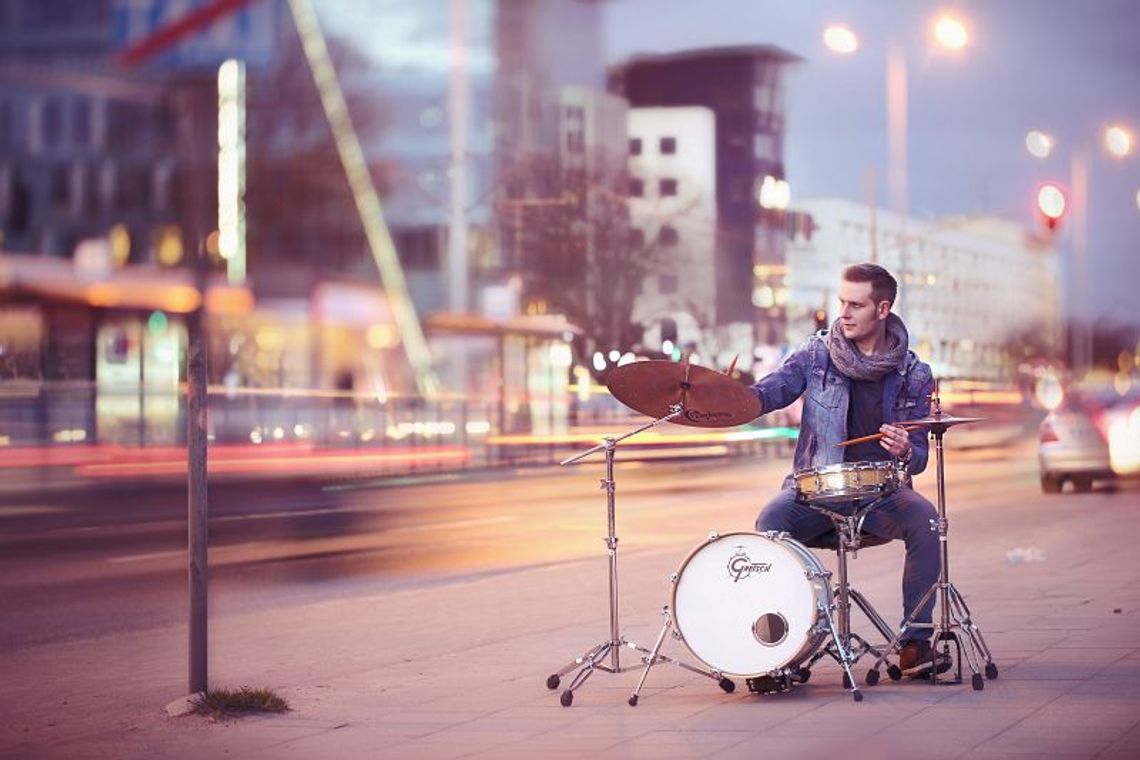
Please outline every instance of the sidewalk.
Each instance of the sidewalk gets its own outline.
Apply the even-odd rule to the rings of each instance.
[[[739,678],[735,694],[725,694],[710,680],[665,664],[653,668],[637,708],[625,704],[640,672],[594,674],[566,709],[544,684],[546,676],[609,635],[604,551],[594,560],[555,564],[440,585],[224,618],[213,623],[211,673],[217,686],[271,686],[289,699],[291,713],[213,724],[196,717],[168,719],[160,708],[185,690],[185,630],[179,626],[121,637],[43,646],[1,656],[0,757],[214,757],[571,758],[806,757],[842,751],[844,758],[1137,757],[1140,753],[1140,571],[1135,558],[1135,536],[1140,534],[1140,489],[1042,499],[1031,479],[1022,477],[1001,494],[1001,509],[987,505],[952,517],[952,578],[966,597],[1001,670],[977,693],[967,684],[950,686],[884,679],[857,704],[841,687],[839,668],[827,658],[818,663],[809,683],[782,695],[753,696]],[[668,591],[668,577],[701,537],[679,536],[675,547],[639,550],[632,537],[621,553],[622,631],[640,644],[652,646]],[[893,620],[901,555],[893,545],[861,552],[852,567],[852,581]],[[698,664],[678,641],[667,640],[663,653]],[[633,651],[622,650],[622,664],[636,664]],[[1010,546],[1038,549],[1011,556]],[[855,668],[860,684],[869,662]],[[856,629],[870,637],[857,613]]]

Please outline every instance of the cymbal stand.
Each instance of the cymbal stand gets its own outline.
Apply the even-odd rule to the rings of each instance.
[[[971,683],[974,690],[984,690],[983,663],[985,678],[992,679],[998,678],[998,669],[978,626],[972,621],[969,609],[959,591],[950,581],[948,543],[947,539],[948,523],[946,512],[943,435],[951,424],[932,422],[927,425],[935,440],[938,520],[931,520],[931,529],[938,532],[940,545],[940,573],[938,581],[929,588],[891,640],[886,650],[872,666],[871,673],[875,673],[874,680],[878,680],[878,670],[889,654],[897,650],[903,633],[913,624],[918,613],[936,592],[941,615],[937,625],[926,624],[917,626],[934,628],[933,645],[935,649],[941,644],[945,655],[949,656],[951,644],[955,646],[959,656],[955,660],[957,666],[955,677],[939,681],[936,667],[931,669],[931,682],[953,685],[962,683],[962,655],[972,671]],[[942,416],[940,402],[936,390],[932,400],[932,417]],[[966,636],[959,636],[954,629],[962,631]],[[872,682],[869,672],[868,683]]]
[[[606,491],[608,532],[605,538],[609,561],[609,582],[608,586],[610,627],[608,639],[592,647],[547,678],[546,687],[552,690],[559,688],[562,677],[578,667],[578,672],[560,695],[561,704],[568,707],[572,704],[575,690],[582,686],[595,670],[616,674],[643,667],[648,663],[662,660],[721,682],[721,676],[695,667],[637,645],[621,635],[619,628],[618,568],[617,561],[618,539],[616,535],[614,463],[617,443],[680,416],[684,410],[680,403],[670,406],[670,413],[619,437],[606,436],[601,443],[579,454],[562,461],[560,465],[571,464],[604,449],[606,462],[606,478],[600,481],[602,489]],[[621,666],[620,651],[624,646],[642,653],[642,662],[634,666]]]

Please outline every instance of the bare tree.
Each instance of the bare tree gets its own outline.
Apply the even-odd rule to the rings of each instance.
[[[594,370],[590,358],[595,351],[640,349],[644,326],[633,321],[635,305],[647,279],[666,272],[676,260],[669,243],[657,235],[648,236],[630,222],[629,177],[623,161],[615,162],[599,152],[586,164],[590,169],[566,168],[554,157],[529,157],[521,175],[508,182],[498,204],[501,239],[511,261],[523,275],[523,300],[529,310],[564,314],[584,331],[575,344],[580,362]],[[659,222],[668,222],[691,211],[692,204],[687,204]]]
[[[369,272],[366,243],[354,201],[298,37],[293,33],[285,44],[278,66],[264,73],[253,69],[248,76],[247,115],[247,197],[249,253],[251,268],[265,258],[271,260],[285,252],[288,260],[330,271],[343,272],[356,268]],[[357,130],[364,136],[378,135],[387,125],[382,103],[361,85],[368,80],[374,64],[346,40],[332,36],[328,39],[332,61],[345,88],[349,111]],[[372,161],[370,168],[375,183],[382,194],[393,169],[387,164]]]

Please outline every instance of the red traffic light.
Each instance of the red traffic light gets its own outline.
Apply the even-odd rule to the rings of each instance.
[[[1036,208],[1040,216],[1049,230],[1054,231],[1068,210],[1068,197],[1066,192],[1059,184],[1052,182],[1046,182],[1038,187],[1036,195]]]

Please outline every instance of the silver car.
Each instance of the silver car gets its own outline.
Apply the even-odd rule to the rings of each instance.
[[[1125,399],[1101,397],[1072,392],[1059,407],[1048,414],[1040,424],[1039,447],[1039,471],[1042,490],[1046,493],[1060,493],[1066,480],[1071,482],[1075,491],[1084,492],[1091,490],[1094,480],[1115,478],[1118,474],[1114,469],[1106,428],[1106,420],[1115,407],[1123,407]]]

